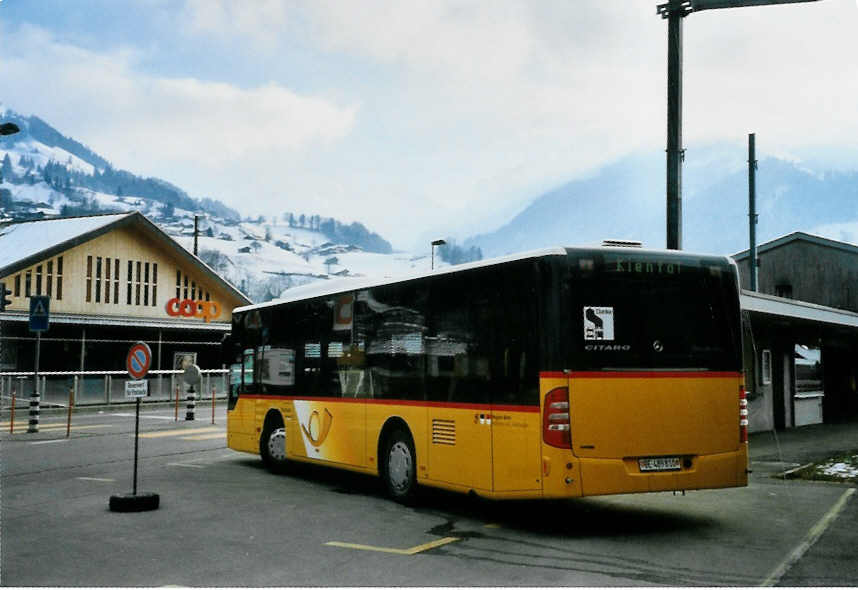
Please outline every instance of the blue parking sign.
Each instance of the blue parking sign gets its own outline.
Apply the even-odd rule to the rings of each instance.
[[[40,332],[47,331],[49,327],[49,312],[50,296],[30,296],[29,325],[29,330],[33,332]]]

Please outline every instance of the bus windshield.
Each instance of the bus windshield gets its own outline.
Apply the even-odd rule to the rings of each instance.
[[[572,329],[570,363],[574,370],[667,370],[736,371],[741,365],[740,317],[735,269],[724,258],[681,256],[642,251],[638,253],[591,252],[579,255],[570,252],[568,279],[565,283],[564,300],[570,304]]]

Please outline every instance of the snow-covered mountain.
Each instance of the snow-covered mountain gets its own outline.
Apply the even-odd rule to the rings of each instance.
[[[0,138],[0,222],[60,215],[83,215],[101,212],[139,210],[191,252],[194,244],[194,216],[198,215],[198,254],[211,267],[257,302],[276,298],[285,289],[317,280],[348,276],[394,276],[427,270],[430,266],[429,253],[415,255],[393,251],[388,242],[359,223],[346,224],[314,215],[285,213],[278,217],[241,218],[239,213],[212,199],[193,199],[180,189],[163,180],[139,177],[127,171],[113,169],[107,160],[73,139],[64,136],[40,119],[6,111],[0,117],[19,125],[20,133]],[[436,266],[444,263],[438,258]]]
[[[557,245],[599,244],[607,238],[643,241],[645,247],[662,248],[665,244],[665,164],[662,150],[626,156],[603,166],[589,177],[574,180],[538,197],[525,209],[496,231],[468,238],[463,245],[480,247],[487,256]],[[812,167],[793,158],[758,153],[756,202],[758,215],[757,236],[758,244],[795,231],[803,231],[838,240],[858,243],[858,170],[832,170],[817,162]],[[683,250],[732,255],[748,247],[748,183],[747,150],[744,145],[712,144],[688,149],[683,170]]]

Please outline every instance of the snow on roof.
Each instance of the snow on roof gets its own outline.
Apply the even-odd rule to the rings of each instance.
[[[53,219],[16,223],[0,227],[0,271],[10,265],[61,245],[80,236],[97,230],[124,218],[134,213],[124,213],[119,214]]]

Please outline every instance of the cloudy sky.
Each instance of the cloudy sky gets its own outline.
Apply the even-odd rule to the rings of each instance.
[[[435,236],[465,236],[500,225],[537,195],[632,151],[664,152],[666,117],[666,22],[657,16],[654,0],[0,0],[0,102],[15,111],[36,115],[108,158],[116,167],[174,182],[194,197],[214,197],[246,214],[317,213],[366,224],[401,248],[414,249]],[[858,12],[855,0],[825,0],[804,4],[708,11],[692,14],[684,22],[684,144],[726,140],[744,146],[748,132],[756,132],[759,151],[809,157],[821,152],[840,165],[858,165]]]

